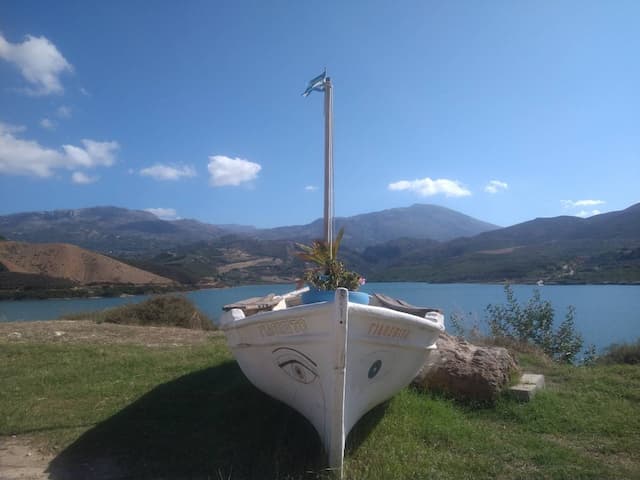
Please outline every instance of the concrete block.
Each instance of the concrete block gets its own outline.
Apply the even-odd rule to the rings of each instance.
[[[538,374],[524,373],[521,378],[518,384],[509,388],[510,393],[515,396],[519,400],[525,402],[529,401],[534,397],[537,392],[545,387],[544,375]]]

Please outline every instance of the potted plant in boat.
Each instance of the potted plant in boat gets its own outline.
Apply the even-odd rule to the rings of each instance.
[[[307,262],[313,263],[317,266],[307,269],[304,273],[303,278],[310,286],[310,290],[302,295],[303,303],[313,303],[323,301],[329,301],[333,299],[337,288],[343,287],[349,289],[349,301],[357,303],[369,304],[369,294],[355,291],[365,283],[365,279],[355,272],[347,270],[343,262],[337,259],[337,255],[344,233],[343,227],[331,245],[323,240],[314,240],[311,245],[297,244],[300,251],[296,253],[298,257]]]

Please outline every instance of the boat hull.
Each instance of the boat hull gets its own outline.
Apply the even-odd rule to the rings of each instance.
[[[243,372],[257,388],[289,405],[308,419],[316,429],[328,454],[330,467],[342,471],[345,438],[357,421],[367,412],[409,384],[423,365],[428,349],[433,348],[439,333],[444,329],[442,313],[434,312],[423,318],[385,308],[349,302],[346,289],[338,289],[334,301],[317,303],[261,313],[245,318],[242,311],[234,309],[224,315],[220,323],[229,345]]]

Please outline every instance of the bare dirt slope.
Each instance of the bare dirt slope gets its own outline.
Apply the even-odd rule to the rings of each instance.
[[[151,284],[166,285],[175,283],[171,280],[131,266],[97,253],[86,250],[70,244],[34,244],[19,242],[7,241],[0,243],[0,262],[11,272],[45,275],[51,277],[68,279],[81,284],[128,284],[147,285]]]

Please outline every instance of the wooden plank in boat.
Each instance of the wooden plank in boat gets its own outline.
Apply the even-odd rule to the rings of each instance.
[[[248,299],[225,305],[223,308],[224,311],[228,311],[232,309],[242,309],[246,314],[251,313],[256,313],[260,311],[272,310],[282,301],[282,297],[270,294],[263,297],[253,297]]]

